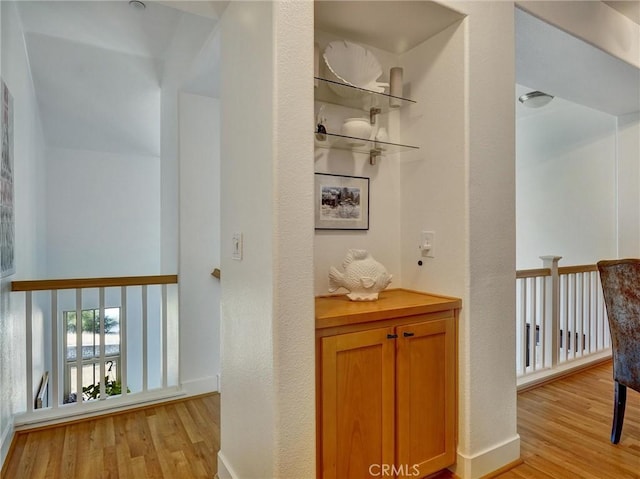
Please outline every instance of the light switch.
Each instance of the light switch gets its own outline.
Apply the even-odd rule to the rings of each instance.
[[[233,233],[232,240],[232,256],[231,256],[233,260],[242,260],[243,248],[243,242],[242,233],[238,232]]]
[[[419,246],[423,257],[435,258],[435,232],[431,231],[423,231],[421,234],[421,238]]]

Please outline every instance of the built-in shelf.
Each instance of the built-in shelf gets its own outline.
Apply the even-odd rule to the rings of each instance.
[[[380,109],[377,113],[385,113],[391,110],[402,108],[406,106],[416,104],[416,101],[406,98],[394,96],[384,93],[379,93],[374,91],[345,84],[335,81],[319,77],[314,77],[318,84],[315,89],[315,101],[340,105],[363,110],[370,112],[372,108]],[[335,92],[334,89],[340,91],[340,95]]]
[[[367,154],[369,155],[371,164],[375,164],[376,157],[408,151],[418,150],[420,147],[396,143],[378,141],[376,140],[353,137],[332,133],[314,133],[316,147],[338,149]]]

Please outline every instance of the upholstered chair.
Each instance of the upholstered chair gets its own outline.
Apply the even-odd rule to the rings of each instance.
[[[615,391],[613,421],[611,437],[611,443],[616,444],[620,441],[625,411],[627,387],[640,392],[640,259],[625,259],[622,260],[601,261],[597,264],[601,280],[611,335],[613,356],[613,371]]]

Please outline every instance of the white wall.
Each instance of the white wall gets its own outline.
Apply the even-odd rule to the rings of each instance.
[[[221,299],[222,315],[221,345],[222,361],[221,445],[218,464],[220,477],[313,477],[315,473],[315,430],[313,276],[313,214],[311,197],[313,190],[313,144],[310,132],[313,126],[313,21],[312,2],[283,1],[279,2],[231,2],[222,18],[221,111],[222,283]],[[232,232],[242,232],[244,240],[243,261],[230,259]]]
[[[464,29],[458,22],[401,56],[406,80],[410,86],[412,98],[418,103],[402,111],[402,138],[406,143],[420,145],[420,151],[402,154],[400,183],[401,187],[402,278],[404,287],[461,297],[465,294],[465,202],[464,125],[464,97],[461,93],[464,89]],[[422,257],[419,247],[421,231],[435,231],[435,258]],[[424,263],[418,266],[419,259]]]
[[[160,158],[87,151],[47,148],[48,171],[47,180],[47,254],[48,260],[47,275],[52,278],[75,277],[97,277],[159,274],[160,242]]]
[[[459,428],[458,459],[455,469],[457,475],[467,478],[480,477],[519,458],[516,409],[514,301],[515,249],[515,126],[513,89],[514,78],[514,6],[512,2],[451,2],[450,7],[468,15],[463,23],[465,35],[463,64],[465,71],[464,88],[465,122],[456,126],[464,135],[464,169],[456,177],[464,174],[465,213],[459,220],[465,223],[464,248],[457,253],[465,258],[465,290],[459,328]]]
[[[391,287],[397,287],[402,283],[400,259],[400,193],[399,154],[385,155],[377,159],[377,165],[370,165],[368,154],[354,153],[344,150],[318,148],[315,152],[315,172],[351,176],[369,177],[369,231],[328,230],[316,230],[314,251],[315,295],[328,294],[328,272],[331,265],[341,269],[342,262],[348,250],[354,248],[368,250],[393,276]],[[316,101],[315,106],[316,116],[322,104],[325,105],[321,115],[327,118],[326,126],[328,131],[340,134],[342,124],[345,118],[359,117],[368,118],[368,111],[353,109]],[[370,138],[374,138],[378,127],[382,126],[388,129],[390,141],[400,142],[399,117],[397,111],[378,116]],[[365,44],[359,43],[373,53],[380,63],[384,73],[392,67],[401,65],[397,55]],[[329,42],[341,38],[316,29],[314,41],[318,43],[321,54]],[[324,72],[324,63],[321,58],[321,72]]]
[[[178,116],[178,91],[195,57],[210,33],[213,25],[210,19],[191,15],[182,15],[170,46],[165,55],[161,86],[161,196],[161,270],[162,274],[173,274],[178,270],[179,242],[179,163],[178,156],[179,152],[178,133],[179,129]]]
[[[522,269],[543,267],[539,256],[546,255],[562,256],[561,265],[592,264],[602,259],[611,259],[617,257],[616,164],[616,117],[556,97],[549,105],[519,118],[516,123],[517,243],[517,268]]]
[[[618,190],[618,254],[620,258],[640,256],[640,113],[619,117],[617,121],[617,132],[618,174],[617,178]]]
[[[170,47],[166,53],[162,78],[161,117],[161,272],[167,274],[178,271],[180,296],[179,311],[179,344],[181,385],[188,395],[217,390],[216,376],[219,372],[219,286],[210,274],[214,266],[219,266],[219,111],[215,100],[179,93],[184,84],[189,81],[194,60],[200,54],[207,54],[206,48],[213,33],[213,22],[208,18],[189,15],[182,15]]]
[[[223,479],[226,468],[233,477],[275,477],[274,459],[276,452],[273,438],[276,421],[275,413],[273,323],[273,252],[274,220],[273,173],[274,153],[272,144],[273,124],[273,73],[274,69],[273,42],[273,6],[270,2],[230,3],[221,20],[222,49],[221,62],[221,260],[224,279],[221,283],[221,347],[222,387],[226,397],[221,401],[221,450],[219,454],[219,474]],[[230,261],[231,237],[234,232],[242,232],[244,245],[242,261]]]
[[[274,359],[277,422],[274,438],[277,453],[275,457],[275,477],[315,477],[315,330],[313,287],[313,276],[309,273],[313,268],[313,164],[299,160],[313,154],[313,143],[308,132],[313,128],[313,79],[313,2],[301,2],[286,0],[274,4],[274,45],[277,55],[274,96],[277,115],[273,143],[277,158],[274,165],[276,207],[275,223],[276,227],[274,255],[275,260]]]
[[[182,386],[190,392],[201,392],[217,390],[216,376],[220,371],[220,281],[211,276],[212,268],[220,266],[220,113],[219,100],[181,92],[179,97],[180,151],[180,285],[180,332],[181,344],[180,375]]]
[[[43,135],[25,49],[20,20],[13,2],[0,2],[1,33],[0,74],[9,88],[14,100],[14,177],[16,234],[15,251],[16,274],[3,279],[0,286],[0,463],[4,462],[13,435],[13,414],[26,409],[26,392],[24,341],[25,336],[24,315],[24,295],[10,292],[10,281],[18,279],[28,279],[42,275],[45,269],[44,225],[44,179],[46,171],[43,152]],[[35,343],[34,367],[41,369],[43,364],[42,349],[42,318],[37,310],[34,328]]]

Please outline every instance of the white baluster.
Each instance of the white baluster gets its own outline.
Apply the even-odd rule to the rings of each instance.
[[[26,328],[25,332],[26,336],[26,368],[27,402],[27,412],[32,412],[34,407],[33,382],[33,343],[32,312],[32,292],[28,290],[25,294],[25,323]]]
[[[127,287],[123,286],[121,288],[121,295],[120,302],[121,306],[120,319],[120,350],[121,372],[121,388],[123,397],[127,395],[128,388],[127,369]]]
[[[57,409],[61,401],[59,392],[60,390],[60,383],[59,366],[60,362],[59,353],[59,341],[58,334],[59,330],[58,321],[58,290],[51,290],[51,322],[52,358],[51,362],[52,368],[52,405],[53,409]],[[63,361],[66,361],[66,350]]]
[[[148,295],[147,286],[143,284],[142,289],[142,342],[143,340],[142,349],[142,359],[143,367],[142,365],[143,385],[142,389],[145,393],[148,388],[148,303]]]

